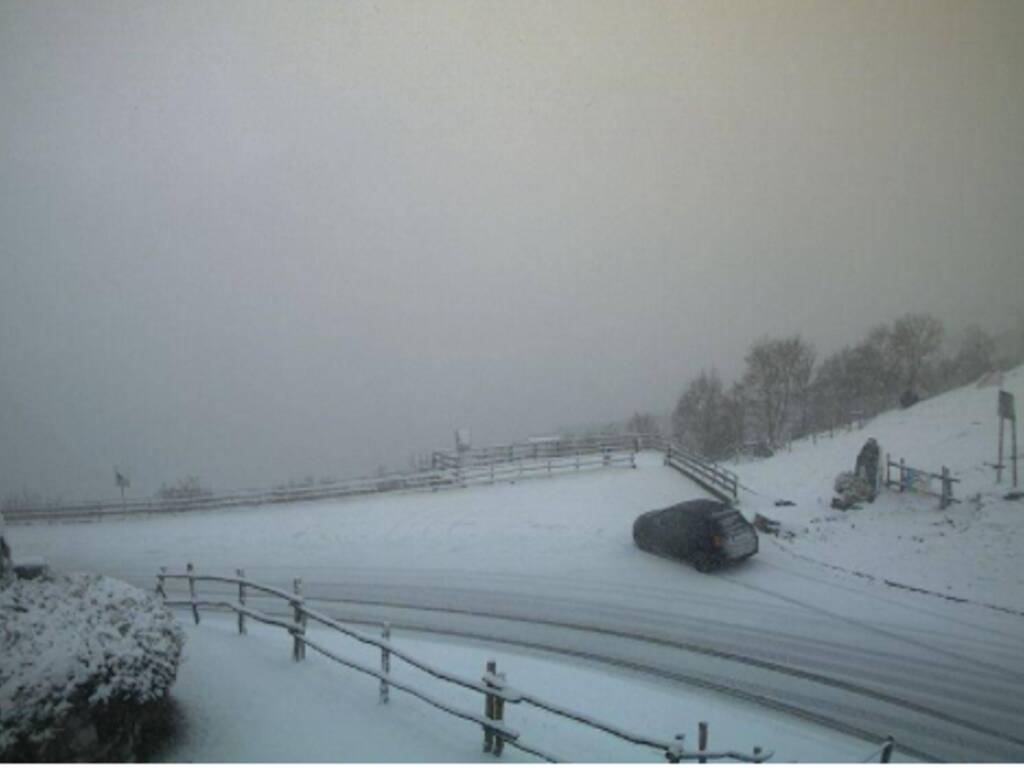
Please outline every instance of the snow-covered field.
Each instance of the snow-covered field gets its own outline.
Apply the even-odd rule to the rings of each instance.
[[[794,554],[853,571],[978,602],[1003,606],[1024,612],[1024,500],[1009,501],[1002,498],[1011,489],[1010,470],[1005,468],[1001,485],[995,483],[998,425],[996,406],[999,387],[991,384],[983,387],[969,386],[924,401],[907,410],[886,412],[853,431],[799,441],[770,459],[732,464],[746,487],[741,499],[744,512],[751,518],[756,511],[782,522],[795,537],[781,542]],[[944,464],[960,482],[953,491],[960,502],[940,511],[937,498],[913,493],[883,492],[875,502],[850,511],[831,510],[832,482],[839,470],[852,471],[858,451],[870,436],[897,462],[902,456],[909,466],[938,473]],[[1024,405],[1024,366],[1004,375],[1001,388],[1014,393],[1019,409]],[[794,507],[774,507],[776,499],[792,500]],[[1024,487],[1024,460],[1019,468]],[[1009,457],[1009,435],[1003,447]]]
[[[630,525],[640,512],[703,494],[654,454],[641,455],[638,469],[615,469],[471,489],[90,523],[8,527],[16,556],[43,555],[58,569],[102,571],[150,588],[161,564],[178,571],[191,560],[200,572],[229,573],[243,566],[251,578],[283,585],[300,575],[313,605],[341,619],[394,622],[397,635],[437,663],[473,677],[492,656],[518,686],[549,686],[554,700],[654,734],[695,733],[695,720],[711,722],[713,744],[748,750],[756,742],[792,760],[850,760],[871,751],[874,739],[892,732],[908,757],[960,760],[1020,760],[1024,755],[1024,617],[982,604],[1021,608],[1020,503],[997,500],[985,462],[994,459],[994,389],[965,389],[877,419],[864,429],[736,467],[746,487],[742,508],[782,519],[796,535],[790,541],[764,536],[760,555],[738,567],[708,576],[634,548]],[[476,760],[481,756],[472,725],[435,726],[429,707],[395,694],[390,707],[377,707],[374,682],[336,669],[324,675],[325,659],[292,666],[280,630],[234,638],[227,623],[212,621],[192,630],[178,690],[192,726],[174,759]],[[966,501],[940,514],[936,500],[888,493],[866,509],[842,514],[827,509],[833,475],[851,464],[868,435],[916,467],[948,466],[965,481],[956,491]],[[525,709],[512,708],[509,717],[537,745],[572,760],[661,760],[652,752],[582,736],[577,726],[524,726]],[[313,738],[314,724],[347,719],[355,725],[324,742]],[[885,585],[887,579],[971,599],[961,603]],[[233,721],[245,701],[263,701],[252,720]],[[461,637],[450,643],[409,635],[412,628]],[[1015,371],[1004,384],[1021,397],[1021,371]],[[798,506],[775,508],[775,497],[792,499]]]

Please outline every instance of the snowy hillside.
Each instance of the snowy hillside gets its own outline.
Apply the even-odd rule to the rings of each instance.
[[[398,632],[420,631],[484,643],[489,649],[471,653],[462,645],[423,645],[428,659],[461,674],[478,676],[483,655],[497,657],[519,683],[535,679],[542,692],[559,701],[582,658],[614,665],[591,668],[593,691],[617,692],[587,711],[617,720],[623,675],[641,674],[628,685],[630,697],[656,680],[656,694],[638,699],[629,716],[660,731],[672,723],[654,718],[672,697],[683,730],[707,713],[717,742],[748,746],[779,713],[796,714],[793,731],[763,742],[786,759],[855,759],[892,733],[902,756],[922,760],[1018,760],[1024,757],[1024,717],[1018,707],[1024,692],[1024,616],[886,586],[885,578],[967,597],[975,603],[1020,606],[1020,503],[1000,501],[985,463],[994,453],[995,388],[962,390],[877,419],[861,430],[799,445],[773,459],[739,465],[745,514],[760,511],[785,521],[792,540],[763,536],[760,554],[739,566],[704,576],[688,565],[643,553],[632,542],[631,526],[638,513],[704,494],[653,452],[640,455],[637,469],[620,468],[466,489],[79,523],[8,526],[14,556],[43,555],[57,570],[94,569],[151,589],[159,565],[179,570],[191,560],[200,572],[228,574],[243,566],[250,578],[287,587],[295,576],[304,580],[307,599],[339,620],[392,623]],[[186,659],[177,691],[193,728],[181,759],[260,758],[221,738],[237,706],[293,673],[285,638],[273,639],[273,648],[206,622],[190,631],[191,660]],[[937,499],[885,493],[871,506],[844,514],[828,509],[833,475],[848,468],[868,435],[912,465],[935,470],[943,463],[965,479],[957,495],[979,498],[939,513]],[[404,761],[410,754],[467,760],[460,735],[456,747],[399,741],[424,708],[412,702],[400,704],[409,718],[376,714],[373,691],[326,675],[316,695],[367,715],[379,742],[397,745],[378,754]],[[630,759],[608,747],[575,745],[514,709],[512,717],[544,747],[576,759]],[[557,674],[522,660],[536,649],[558,653],[566,668]],[[280,757],[331,759],[322,752],[282,750]],[[584,691],[565,703],[588,707],[602,696]],[[375,753],[362,742],[346,754],[372,760]],[[1024,397],[1019,370],[1004,385]],[[763,722],[748,709],[752,701],[770,717]],[[794,500],[796,507],[774,508],[777,496]],[[263,678],[247,678],[249,668],[264,669]]]
[[[884,412],[857,429],[801,440],[769,459],[743,461],[731,464],[745,487],[741,500],[744,511],[751,518],[757,512],[782,522],[793,538],[776,540],[792,553],[837,567],[978,602],[1024,610],[1024,501],[1002,499],[1011,488],[1010,471],[1005,469],[1001,486],[995,483],[998,421],[996,407],[999,384],[965,387],[923,401],[909,409]],[[858,451],[870,436],[897,462],[902,456],[909,466],[938,473],[944,464],[961,482],[955,485],[955,496],[962,502],[940,511],[937,497],[883,490],[875,502],[847,512],[830,509],[834,477],[841,471],[852,471]],[[1001,388],[1014,393],[1019,409],[1024,402],[1024,366],[1003,375]],[[775,507],[777,498],[794,501],[795,507]],[[1009,439],[1007,434],[1004,451],[1009,455]]]

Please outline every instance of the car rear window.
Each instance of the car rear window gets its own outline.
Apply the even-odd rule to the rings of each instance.
[[[712,513],[711,518],[719,523],[724,530],[731,530],[744,527],[748,524],[737,510],[730,508],[726,508]]]

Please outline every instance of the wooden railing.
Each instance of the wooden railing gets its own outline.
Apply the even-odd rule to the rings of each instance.
[[[665,463],[688,477],[717,498],[731,504],[738,503],[739,479],[737,474],[711,461],[686,450],[671,441],[660,439],[650,439],[647,444],[665,454]]]
[[[660,750],[669,762],[733,759],[745,762],[760,763],[770,759],[774,752],[755,747],[749,754],[734,750],[707,750],[708,725],[700,723],[698,750],[686,750],[682,734],[670,739],[659,739],[628,730],[510,686],[504,673],[499,673],[496,662],[489,660],[480,681],[442,670],[415,657],[396,646],[390,638],[390,626],[385,624],[379,638],[347,626],[308,606],[302,592],[302,579],[294,579],[292,592],[248,580],[243,569],[238,570],[235,577],[198,574],[190,562],[184,573],[170,573],[164,568],[158,573],[156,590],[168,606],[190,608],[195,624],[200,624],[200,608],[228,609],[238,615],[238,633],[246,634],[246,618],[284,629],[292,636],[292,659],[297,662],[304,661],[307,647],[337,663],[376,679],[378,683],[378,701],[383,704],[388,703],[391,689],[400,690],[442,711],[481,727],[484,735],[484,752],[500,757],[505,745],[550,762],[562,762],[556,756],[524,741],[520,732],[505,722],[505,705],[527,705],[559,716],[633,744]],[[437,680],[478,693],[484,697],[483,715],[443,701],[435,693],[410,684],[396,677],[391,668],[392,660],[399,660]],[[382,655],[379,669],[341,655],[306,635],[309,621],[327,628],[358,642],[378,648]],[[289,607],[289,618],[283,618],[250,608],[247,601],[252,591],[283,599]],[[206,582],[237,586],[237,601],[224,596],[204,600],[198,593],[197,584]],[[188,586],[188,599],[168,599],[167,582],[171,580],[185,580]]]
[[[624,466],[635,468],[635,451],[630,448],[633,443],[625,440],[615,444],[572,451],[567,443],[559,454],[545,453],[537,458],[520,455],[512,462],[501,462],[444,465],[429,471],[405,474],[393,474],[322,484],[305,488],[284,488],[182,498],[92,502],[55,506],[38,506],[9,509],[4,512],[7,522],[25,522],[37,520],[81,519],[101,518],[106,516],[181,512],[331,499],[386,492],[436,490],[528,478],[601,467]]]
[[[960,503],[953,495],[953,484],[961,481],[952,476],[949,469],[943,465],[939,474],[907,466],[905,460],[901,457],[899,461],[894,463],[886,453],[885,483],[887,487],[897,488],[900,493],[907,491],[918,491],[940,496],[940,509],[944,509],[954,503]],[[940,483],[940,491],[937,495],[929,489],[920,487],[919,478],[923,478],[930,483],[930,479],[937,479]],[[895,479],[892,471],[895,467],[897,471]]]
[[[442,469],[487,465],[591,454],[626,452],[636,453],[650,445],[651,436],[640,434],[618,434],[581,437],[554,438],[502,445],[473,448],[460,452],[435,451],[432,455],[432,469]]]

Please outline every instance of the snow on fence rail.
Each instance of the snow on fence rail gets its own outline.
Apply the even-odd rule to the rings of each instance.
[[[685,748],[683,734],[667,740],[639,734],[511,687],[494,661],[488,661],[481,682],[439,669],[403,651],[390,641],[390,625],[384,625],[381,639],[351,628],[307,606],[303,597],[301,579],[294,579],[292,592],[248,580],[243,569],[236,570],[236,577],[198,574],[190,562],[184,573],[170,573],[164,568],[158,573],[156,591],[169,607],[190,607],[196,625],[200,622],[199,608],[226,608],[238,614],[238,633],[246,634],[245,618],[284,628],[293,637],[292,658],[297,662],[304,660],[307,648],[312,648],[326,658],[379,680],[379,703],[387,704],[391,688],[403,691],[440,710],[481,727],[484,734],[484,752],[500,757],[506,745],[550,762],[562,762],[556,756],[523,741],[521,734],[505,722],[505,704],[529,705],[634,744],[653,748],[662,752],[669,763],[731,759],[761,764],[775,754],[755,746],[751,754],[733,750],[711,751],[707,749],[708,723],[700,723],[698,750],[690,751]],[[429,692],[396,678],[390,670],[393,657],[436,679],[481,694],[484,698],[483,715],[445,702]],[[362,643],[381,650],[380,670],[347,658],[306,637],[309,620]],[[248,608],[246,603],[250,589],[286,600],[292,613],[289,620]],[[238,587],[238,601],[224,599],[203,600],[199,597],[196,585],[200,582],[232,584]],[[166,591],[166,581],[187,580],[189,593],[188,600],[169,600]]]
[[[709,460],[687,451],[670,441],[655,439],[649,441],[650,446],[665,453],[665,464],[674,468],[685,475],[721,500],[730,503],[737,503],[739,482],[737,474]]]
[[[555,438],[503,445],[474,448],[459,452],[434,451],[431,456],[432,469],[447,469],[531,460],[609,452],[637,452],[650,445],[651,435],[638,434],[601,435],[575,438]]]
[[[535,458],[519,454],[510,462],[496,458],[489,463],[450,464],[429,471],[362,478],[302,488],[281,488],[268,491],[249,491],[218,495],[212,494],[187,498],[89,502],[69,505],[25,507],[5,510],[7,522],[64,519],[93,518],[116,515],[180,512],[339,498],[385,492],[435,490],[519,479],[601,467],[624,466],[635,468],[635,447],[640,440],[624,439],[613,441],[594,441],[587,443],[564,442],[558,453],[547,452]]]
[[[890,487],[895,487],[902,493],[908,490],[934,494],[930,489],[931,479],[938,479],[940,483],[940,509],[944,509],[954,503],[961,503],[953,496],[953,484],[961,481],[956,478],[952,477],[949,469],[943,465],[939,474],[906,466],[905,460],[901,457],[899,461],[894,463],[886,453],[885,486]],[[892,468],[898,469],[896,479],[892,475]]]

